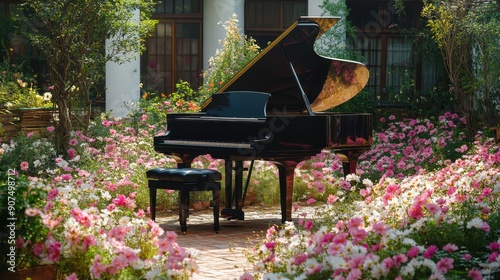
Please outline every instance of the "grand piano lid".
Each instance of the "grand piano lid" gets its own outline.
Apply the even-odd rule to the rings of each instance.
[[[251,91],[266,92],[271,94],[267,107],[267,111],[291,112],[304,112],[310,107],[313,112],[320,112],[334,107],[347,101],[360,92],[367,82],[369,77],[369,71],[363,64],[353,61],[330,58],[318,55],[314,50],[314,43],[320,36],[338,22],[339,17],[301,17],[253,59],[240,71],[226,83],[222,86],[219,92],[232,91]],[[202,111],[211,100],[210,99],[202,107]],[[305,100],[302,94],[302,90],[305,94]],[[296,76],[300,82],[298,84]]]

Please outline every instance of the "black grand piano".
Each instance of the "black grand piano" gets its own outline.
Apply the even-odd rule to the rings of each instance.
[[[166,134],[154,137],[154,150],[175,158],[179,166],[189,166],[195,157],[206,154],[225,160],[225,208],[221,214],[229,218],[243,219],[242,202],[242,186],[243,160],[263,160],[272,162],[278,167],[282,221],[291,220],[294,171],[297,164],[319,153],[324,149],[331,149],[342,158],[345,174],[354,171],[356,159],[372,145],[372,116],[366,113],[348,114],[322,112],[348,100],[362,90],[369,78],[369,70],[361,63],[324,57],[317,54],[313,47],[316,39],[337,22],[339,18],[323,17],[302,17],[271,43],[205,103],[199,113],[167,114],[167,129]],[[233,188],[233,170],[235,175]]]

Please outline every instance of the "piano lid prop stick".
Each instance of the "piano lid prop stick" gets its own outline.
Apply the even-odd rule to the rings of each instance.
[[[308,115],[312,116],[314,114],[311,108],[310,103],[303,89],[297,74],[292,63],[289,58],[283,46],[282,45],[282,49],[285,56],[286,57],[293,75],[296,81],[301,93],[301,95],[305,104]]]

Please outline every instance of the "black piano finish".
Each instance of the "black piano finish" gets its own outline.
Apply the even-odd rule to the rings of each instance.
[[[216,94],[202,106],[202,111],[197,113],[167,114],[167,133],[154,137],[155,150],[175,158],[180,166],[189,166],[196,156],[207,154],[226,161],[226,207],[232,208],[234,203],[235,209],[223,209],[222,214],[230,215],[241,212],[242,220],[242,160],[265,160],[275,163],[279,171],[279,176],[282,218],[283,222],[291,219],[294,171],[297,164],[319,153],[324,149],[331,149],[343,159],[345,174],[354,171],[356,161],[359,155],[371,147],[372,137],[372,116],[366,113],[354,114],[326,113],[317,110],[329,108],[344,102],[359,92],[369,79],[367,69],[360,63],[323,57],[316,54],[313,49],[314,40],[339,19],[323,18],[316,19],[306,18],[297,22],[272,43],[221,89],[225,92]],[[232,186],[232,170],[239,170],[235,174],[234,194]]]

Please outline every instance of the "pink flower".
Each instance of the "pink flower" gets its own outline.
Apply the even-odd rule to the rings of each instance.
[[[47,257],[50,261],[55,262],[57,262],[59,259],[61,255],[61,244],[53,239],[52,237],[51,237],[47,239],[46,243],[47,253],[48,251]]]
[[[346,181],[342,181],[341,184],[341,188],[345,190],[350,190],[351,186],[350,182]]]
[[[327,199],[327,204],[332,204],[336,202],[339,198],[338,196],[330,194]]]
[[[394,268],[394,262],[392,258],[390,257],[386,257],[382,262],[382,264],[387,271],[391,269],[393,266]]]
[[[56,129],[54,128],[56,127],[50,126],[46,128],[48,130],[46,131],[52,132]]]
[[[375,233],[384,236],[388,229],[386,226],[383,222],[379,222],[381,223],[377,223],[372,226],[372,229]]]
[[[433,203],[427,203],[425,206],[425,207],[430,214],[434,215],[436,214],[440,211],[440,207],[437,205]]]
[[[442,258],[442,259],[438,261],[437,266],[438,271],[439,271],[444,274],[445,273],[449,270],[453,268],[453,264],[454,260],[451,258]]]
[[[482,280],[482,274],[481,272],[474,268],[473,268],[469,271],[468,276],[473,280]]]
[[[275,245],[276,247],[276,242],[265,242],[264,244],[267,249],[270,250],[274,249]]]
[[[499,255],[499,253],[497,252],[493,252],[489,254],[488,259],[488,260],[490,263],[495,262]]]
[[[451,244],[450,243],[446,244],[444,247],[443,245],[443,250],[447,251],[447,252],[451,253],[457,250],[458,250],[458,246],[454,245],[456,244]]]
[[[114,203],[110,203],[112,204],[107,205],[106,209],[111,212],[115,209],[116,209],[116,205]]]
[[[21,162],[20,166],[21,170],[25,171],[28,170],[29,166],[28,162],[24,161],[22,162]]]
[[[326,188],[324,184],[321,182],[317,181],[315,182],[314,183],[315,187],[317,192],[322,193],[324,192]]]
[[[68,155],[69,159],[73,159],[75,157],[76,153],[75,149],[73,148],[71,148],[67,150]]]
[[[25,214],[28,216],[33,217],[41,213],[41,211],[37,208],[28,208],[25,210]]]
[[[33,246],[32,248],[33,252],[35,255],[40,257],[44,252],[45,248],[45,245],[41,242],[36,242]]]
[[[57,188],[54,188],[50,190],[47,195],[47,200],[51,201],[55,199],[54,198],[59,194],[59,192]]]
[[[118,206],[125,206],[127,203],[127,198],[123,195],[121,194],[116,197],[116,198],[112,200],[114,204],[115,203]]]
[[[143,209],[139,209],[135,215],[136,215],[136,217],[140,218],[144,218],[145,216],[145,211]]]
[[[304,228],[307,230],[311,230],[313,226],[313,222],[314,224],[313,220],[307,220],[304,225]]]
[[[415,203],[408,209],[408,213],[411,218],[415,219],[419,219],[423,217],[423,213],[421,204]]]
[[[305,261],[307,260],[307,255],[304,253],[300,253],[296,255],[293,258],[293,264],[295,265],[299,265]]]
[[[78,140],[73,138],[73,140],[72,138],[69,142],[69,145],[74,146],[76,146],[78,144]]]
[[[470,254],[463,254],[462,257],[464,260],[468,260],[472,259],[472,255]]]
[[[360,227],[362,225],[362,221],[361,218],[357,217],[353,217],[355,218],[350,219],[347,225],[350,231],[351,230],[356,229]]]
[[[412,248],[408,250],[407,255],[408,257],[413,258],[417,257],[419,254],[419,248],[416,246],[412,247]]]
[[[434,245],[430,245],[432,246],[429,246],[423,254],[423,257],[428,259],[430,258],[437,252],[438,248],[438,247]]]
[[[309,198],[306,203],[309,205],[310,205],[316,202],[317,201],[313,198]]]
[[[76,273],[72,273],[72,274],[66,277],[65,280],[78,280]]]
[[[254,278],[250,273],[246,272],[238,278],[240,279],[238,280],[253,280]]]
[[[493,251],[499,250],[500,248],[500,243],[496,242],[491,242],[493,243],[490,243],[488,247]]]
[[[368,234],[367,233],[364,229],[355,229],[351,231],[351,235],[353,238],[353,242],[356,244],[360,241],[364,240]]]
[[[332,240],[333,244],[337,244],[336,245],[340,244],[345,245],[347,241],[347,233],[343,232],[339,232]]]
[[[96,255],[94,258],[92,266],[90,269],[90,271],[94,278],[95,278],[99,279],[101,276],[101,274],[106,272],[107,268],[106,266],[101,263],[100,264],[101,257],[100,255]]]
[[[96,238],[93,236],[86,236],[84,239],[82,244],[83,248],[82,248],[84,252],[91,246],[92,246],[96,244]]]

